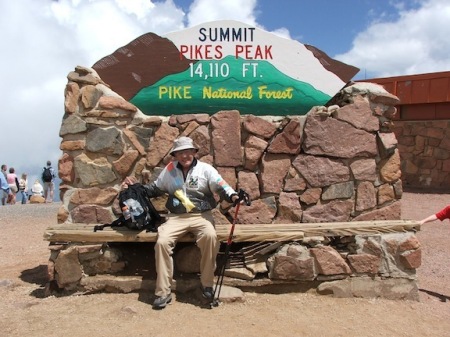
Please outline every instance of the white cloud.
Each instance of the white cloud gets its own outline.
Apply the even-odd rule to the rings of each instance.
[[[400,6],[399,17],[396,21],[387,22],[379,21],[371,25],[364,31],[358,34],[353,43],[352,49],[346,53],[335,56],[335,58],[358,67],[362,70],[362,73],[367,72],[367,78],[374,77],[384,77],[441,71],[450,69],[450,44],[448,40],[448,32],[450,32],[450,2],[446,0],[429,0],[420,2],[422,7],[414,9],[404,9]]]
[[[188,25],[189,27],[197,25],[201,23],[219,20],[231,19],[243,22],[255,26],[257,26],[255,15],[254,16],[257,0],[225,0],[227,1],[219,0],[215,1],[205,0],[194,0],[189,9],[188,20]]]

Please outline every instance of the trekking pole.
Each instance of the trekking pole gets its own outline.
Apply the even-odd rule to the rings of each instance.
[[[231,246],[233,239],[234,230],[236,223],[238,214],[240,207],[241,201],[245,202],[247,206],[251,206],[251,202],[248,194],[244,190],[240,189],[238,193],[239,198],[235,202],[235,214],[226,244],[224,254],[223,261],[219,269],[219,273],[217,279],[216,285],[215,285],[213,297],[210,304],[210,308],[217,307],[219,304],[219,298],[224,278],[226,266],[229,256]]]

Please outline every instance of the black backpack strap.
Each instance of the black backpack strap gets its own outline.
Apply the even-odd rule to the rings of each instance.
[[[109,224],[105,224],[99,225],[94,226],[94,232],[103,230],[106,227],[122,227],[125,220],[123,216],[122,215],[117,219],[113,221],[113,222]]]

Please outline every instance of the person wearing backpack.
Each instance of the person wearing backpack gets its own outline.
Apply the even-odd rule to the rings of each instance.
[[[239,197],[235,190],[229,186],[214,167],[195,158],[198,149],[194,144],[192,139],[188,137],[180,137],[174,141],[170,154],[175,158],[163,170],[155,181],[145,185],[148,198],[169,194],[166,206],[169,212],[166,222],[159,226],[157,240],[155,246],[155,259],[157,276],[153,309],[162,309],[172,301],[171,288],[173,276],[173,261],[172,254],[176,243],[179,238],[189,232],[196,236],[196,243],[201,252],[200,269],[200,276],[202,296],[206,299],[212,300],[214,293],[213,289],[216,264],[216,259],[220,246],[213,223],[212,211],[217,204],[213,193],[217,193],[221,198],[233,204]],[[133,183],[130,179],[126,178],[124,183],[129,185]]]
[[[44,187],[44,195],[45,203],[49,203],[53,202],[54,192],[54,182],[55,174],[54,170],[51,165],[51,161],[47,161],[47,166],[43,168],[42,175],[42,180],[44,184],[43,189]]]

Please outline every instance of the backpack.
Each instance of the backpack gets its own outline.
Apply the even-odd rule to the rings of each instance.
[[[43,173],[42,174],[42,178],[43,182],[51,182],[53,178],[53,173],[52,175],[51,168],[49,167],[44,167]]]
[[[94,233],[98,230],[103,230],[104,227],[126,227],[133,230],[141,230],[146,229],[147,232],[156,232],[158,227],[163,221],[163,220],[147,196],[145,188],[141,183],[135,183],[119,193],[118,197],[120,206],[122,210],[126,209],[130,214],[124,214],[125,212],[116,220],[110,224],[98,225],[94,226]]]

